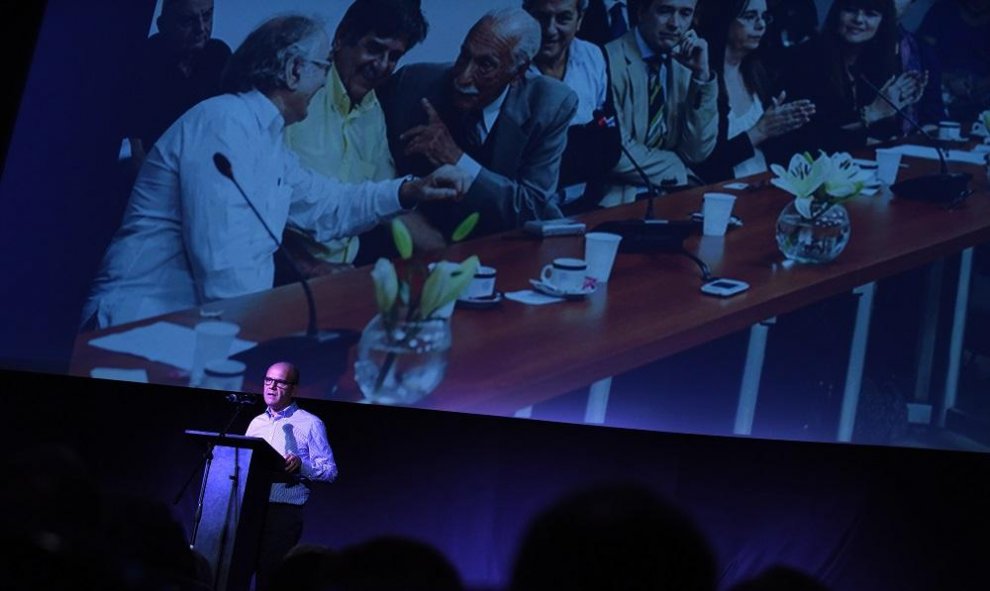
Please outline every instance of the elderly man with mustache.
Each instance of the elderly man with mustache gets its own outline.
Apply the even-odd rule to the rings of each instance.
[[[490,11],[471,27],[455,64],[416,64],[399,69],[380,94],[386,117],[390,146],[399,173],[425,173],[445,164],[455,164],[471,173],[472,181],[463,201],[436,206],[424,204],[418,210],[445,237],[462,218],[473,212],[480,212],[479,233],[488,233],[518,227],[529,220],[561,217],[555,195],[568,128],[577,106],[576,94],[560,81],[526,73],[541,44],[540,24],[521,8]]]

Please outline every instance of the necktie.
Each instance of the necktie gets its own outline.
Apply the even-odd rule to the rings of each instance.
[[[465,140],[468,148],[475,148],[480,147],[484,143],[482,138],[483,134],[484,123],[483,116],[479,113],[473,113],[465,117],[464,124],[464,130]]]
[[[648,71],[649,123],[647,135],[647,140],[660,140],[665,134],[665,115],[664,111],[665,101],[665,92],[662,78],[664,61],[663,56],[655,55],[646,60]]]
[[[627,32],[628,28],[626,20],[623,12],[624,2],[616,2],[609,10],[609,28],[610,40],[620,37]]]

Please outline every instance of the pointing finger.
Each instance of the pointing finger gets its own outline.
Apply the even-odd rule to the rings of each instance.
[[[421,103],[427,115],[429,123],[432,125],[433,124],[441,123],[441,119],[429,100],[425,98],[421,99]]]

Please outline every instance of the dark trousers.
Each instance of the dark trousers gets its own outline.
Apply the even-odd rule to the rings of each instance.
[[[268,507],[261,537],[255,575],[255,590],[264,591],[269,588],[273,575],[282,562],[286,554],[298,543],[301,538],[303,527],[303,506],[283,503],[270,503]]]

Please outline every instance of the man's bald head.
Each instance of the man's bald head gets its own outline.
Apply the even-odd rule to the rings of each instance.
[[[541,32],[539,24],[528,12],[521,8],[504,8],[487,12],[474,26],[471,31],[484,26],[490,29],[491,33],[499,36],[513,44],[514,68],[526,67],[539,50],[541,42]]]
[[[541,35],[540,27],[536,20],[521,8],[512,8],[492,11],[483,16],[470,30],[461,47],[460,53],[452,71],[452,102],[458,110],[466,112],[477,112],[496,100],[510,83],[522,76],[540,47]]]

